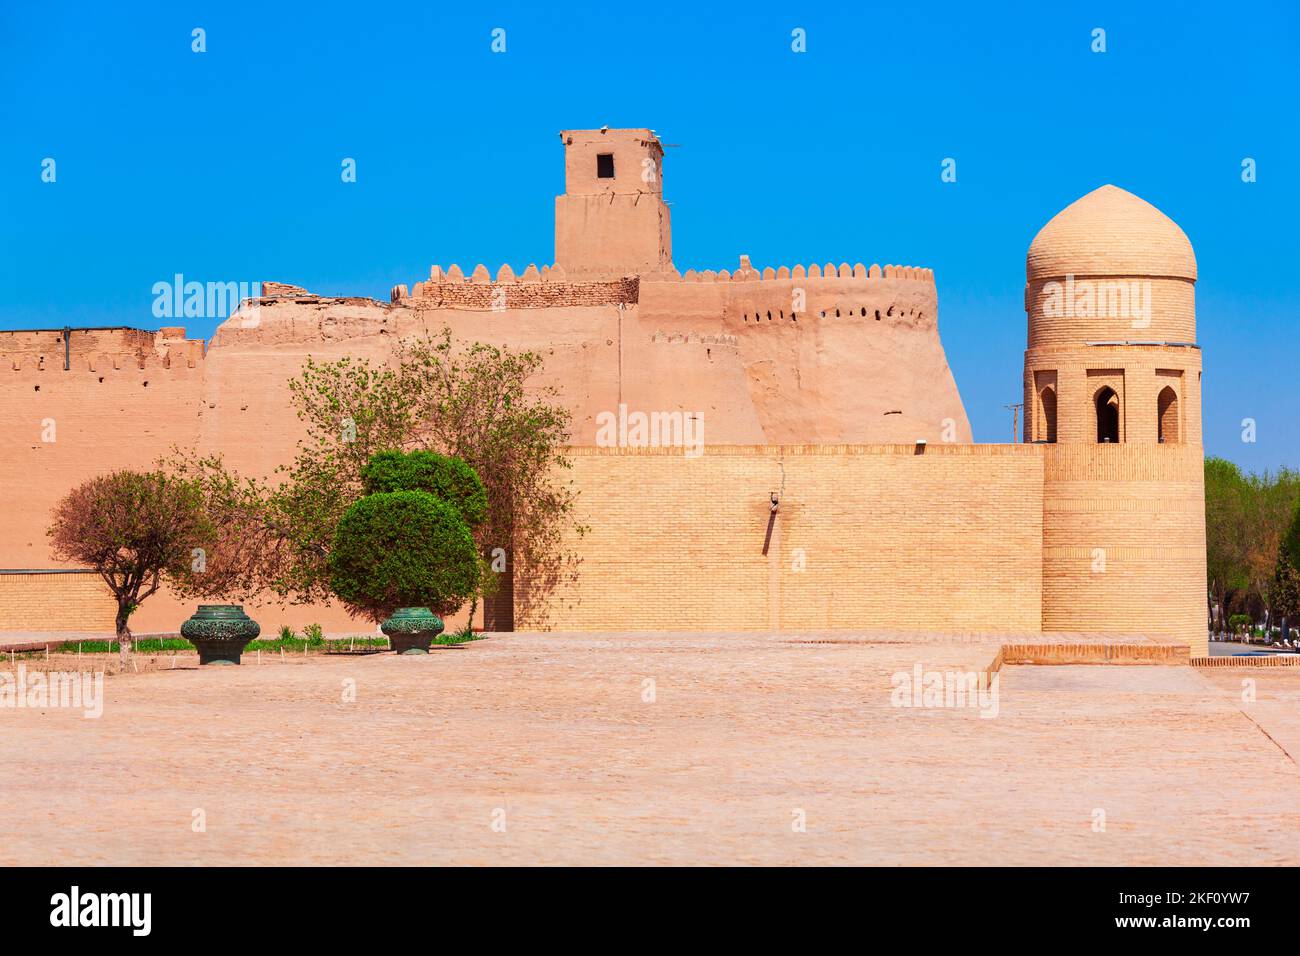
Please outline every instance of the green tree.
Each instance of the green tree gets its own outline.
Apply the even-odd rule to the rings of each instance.
[[[181,598],[237,598],[249,601],[262,591],[266,566],[275,564],[284,542],[268,510],[270,490],[264,483],[237,475],[227,469],[220,455],[202,456],[174,448],[171,456],[160,460],[158,467],[177,479],[193,485],[198,490],[203,511],[214,530],[208,545],[195,553],[188,567],[172,575],[169,583]]]
[[[283,480],[266,497],[265,524],[274,529],[277,545],[260,570],[259,583],[282,599],[297,603],[327,603],[333,595],[328,560],[337,528],[347,508],[365,493],[362,471],[376,451],[413,447],[422,399],[410,374],[401,367],[373,366],[368,360],[349,357],[319,364],[309,355],[298,376],[289,383],[291,405],[307,431],[292,464],[282,469]]]
[[[454,613],[477,591],[480,575],[479,561],[471,534],[455,506],[423,491],[398,491],[367,495],[350,506],[340,520],[328,560],[332,588],[349,609],[379,623],[400,607],[428,607],[440,615]]]
[[[133,647],[129,618],[142,602],[157,591],[164,577],[174,582],[187,576],[197,555],[216,548],[218,530],[203,508],[203,491],[199,484],[160,471],[142,472],[122,470],[89,480],[73,489],[55,507],[49,534],[55,559],[90,566],[100,575],[116,599],[115,628],[122,665],[126,663]]]
[[[420,445],[462,459],[480,476],[490,503],[487,520],[473,532],[480,551],[494,572],[501,598],[497,627],[513,627],[512,619],[503,616],[515,605],[514,579],[519,568],[529,576],[528,600],[542,600],[563,577],[574,574],[575,557],[564,545],[564,534],[571,531],[581,536],[587,529],[573,519],[576,493],[562,475],[572,464],[565,453],[571,418],[553,387],[530,384],[545,362],[540,354],[531,351],[517,352],[474,341],[458,348],[446,327],[438,337],[413,341],[399,348],[398,359],[422,397]]]
[[[1237,466],[1221,458],[1208,458],[1205,467],[1208,588],[1225,614],[1248,613],[1257,621],[1266,609],[1273,609],[1279,592],[1285,600],[1288,576],[1285,570],[1279,573],[1279,556],[1284,536],[1300,503],[1300,473],[1289,469],[1245,475]]]
[[[573,563],[562,542],[566,529],[585,530],[572,519],[576,495],[561,473],[571,465],[565,453],[570,417],[554,389],[533,383],[543,364],[542,356],[473,342],[456,344],[446,328],[439,337],[398,345],[390,364],[381,367],[350,357],[320,364],[310,359],[291,386],[291,402],[308,429],[287,476],[270,500],[270,517],[283,534],[284,546],[265,576],[272,591],[300,602],[327,600],[332,592],[328,559],[343,512],[365,492],[365,468],[376,452],[428,451],[462,460],[479,476],[487,498],[487,516],[471,530],[477,547],[501,581],[509,599],[516,563],[527,569],[538,593],[544,593]]]
[[[1293,563],[1300,563],[1300,505],[1294,509],[1289,526],[1281,541],[1281,549]]]
[[[1249,486],[1237,465],[1220,458],[1207,458],[1205,462],[1205,486],[1207,573],[1209,591],[1220,610],[1219,626],[1226,621],[1228,598],[1230,590],[1245,587],[1250,579],[1247,558],[1248,531],[1247,520],[1250,495]]]
[[[482,524],[488,513],[488,503],[485,489],[476,472],[463,460],[427,451],[406,452],[388,450],[376,453],[362,469],[363,484],[366,494],[401,491],[425,491],[455,506],[466,524],[472,527]]]
[[[1300,474],[1286,468],[1275,473],[1265,472],[1259,476],[1252,475],[1247,478],[1250,490],[1246,527],[1246,559],[1248,574],[1248,598],[1260,610],[1273,607],[1273,592],[1276,580],[1276,563],[1285,533],[1300,502]]]
[[[1277,615],[1289,618],[1292,625],[1300,624],[1300,508],[1297,508],[1289,527],[1282,539],[1278,552],[1273,584],[1272,603]]]

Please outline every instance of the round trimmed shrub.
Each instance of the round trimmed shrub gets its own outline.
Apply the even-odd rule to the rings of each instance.
[[[427,492],[455,506],[466,523],[472,527],[482,524],[487,515],[488,501],[485,489],[477,473],[462,459],[425,451],[404,452],[392,450],[375,453],[361,472],[366,494],[408,491]]]
[[[368,495],[349,507],[338,524],[328,562],[332,589],[349,608],[380,622],[400,607],[427,607],[442,616],[456,612],[475,592],[480,582],[479,561],[469,529],[454,506],[424,491],[401,491]]]

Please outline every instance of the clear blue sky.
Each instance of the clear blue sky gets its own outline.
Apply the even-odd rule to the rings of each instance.
[[[153,328],[151,285],[179,273],[199,281],[286,280],[323,293],[386,296],[392,284],[424,278],[431,263],[538,265],[553,260],[553,196],[562,189],[561,128],[651,126],[669,143],[664,190],[674,209],[674,258],[679,268],[732,268],[744,252],[759,266],[844,260],[925,265],[937,270],[942,337],[978,441],[1007,441],[1011,428],[1005,403],[1021,400],[1024,253],[1037,228],[1073,199],[1108,181],[1137,193],[1170,214],[1188,233],[1199,257],[1198,338],[1204,349],[1206,449],[1253,469],[1300,464],[1300,243],[1296,231],[1300,178],[1290,166],[1300,154],[1300,18],[1295,4],[1107,3],[752,3],[712,9],[692,4],[191,3],[4,4],[0,22],[0,328],[121,324]],[[943,158],[957,159],[958,183],[940,183]],[[1258,161],[1258,183],[1241,182],[1242,158]],[[358,182],[341,183],[342,158],[356,158]],[[790,52],[793,28],[807,30],[807,54]],[[191,53],[192,28],[207,30],[207,53]],[[1242,443],[1240,421],[1257,419],[1257,443]],[[57,183],[40,182],[43,158],[57,160]],[[1090,52],[1093,28],[1106,29],[1107,53]],[[490,32],[505,28],[507,53],[492,54]],[[191,334],[211,335],[216,321],[191,322]]]

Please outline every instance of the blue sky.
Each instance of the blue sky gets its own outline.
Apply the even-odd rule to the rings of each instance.
[[[925,265],[937,270],[941,334],[978,441],[1008,440],[1008,402],[1019,401],[1025,327],[1022,299],[1026,245],[1056,210],[1107,181],[1152,201],[1185,228],[1199,256],[1198,337],[1205,354],[1205,448],[1254,470],[1300,464],[1299,180],[1287,164],[1300,154],[1300,17],[1294,4],[1098,3],[953,4],[638,4],[193,3],[5,4],[0,29],[0,328],[122,324],[153,328],[151,285],[179,273],[198,281],[285,280],[323,293],[386,296],[391,285],[424,278],[431,263],[538,265],[553,260],[553,198],[563,187],[560,128],[651,126],[670,144],[663,179],[674,217],[674,258],[679,268],[732,268],[743,252],[759,266],[847,260]],[[342,158],[357,160],[357,183],[341,183]],[[941,183],[940,162],[957,159],[957,183]],[[1258,182],[1241,182],[1242,158],[1257,160]],[[206,29],[207,53],[190,52],[193,28]],[[40,182],[43,158],[56,159],[57,183]],[[491,53],[491,30],[506,29],[506,54]],[[791,52],[793,28],[807,30],[807,53]],[[1243,443],[1241,420],[1257,420],[1257,442]],[[1106,29],[1106,53],[1090,52],[1095,27]],[[192,334],[211,335],[211,321],[190,324]]]

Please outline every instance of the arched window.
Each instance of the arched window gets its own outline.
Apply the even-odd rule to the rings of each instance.
[[[1158,395],[1157,409],[1158,421],[1158,442],[1163,443],[1176,443],[1181,441],[1177,392],[1172,387],[1165,386]]]
[[[1103,387],[1096,393],[1095,402],[1097,425],[1097,443],[1119,443],[1119,401],[1117,393],[1109,387]]]
[[[1039,404],[1035,432],[1035,440],[1053,443],[1057,442],[1057,402],[1055,389],[1049,386],[1042,389],[1039,395]]]

